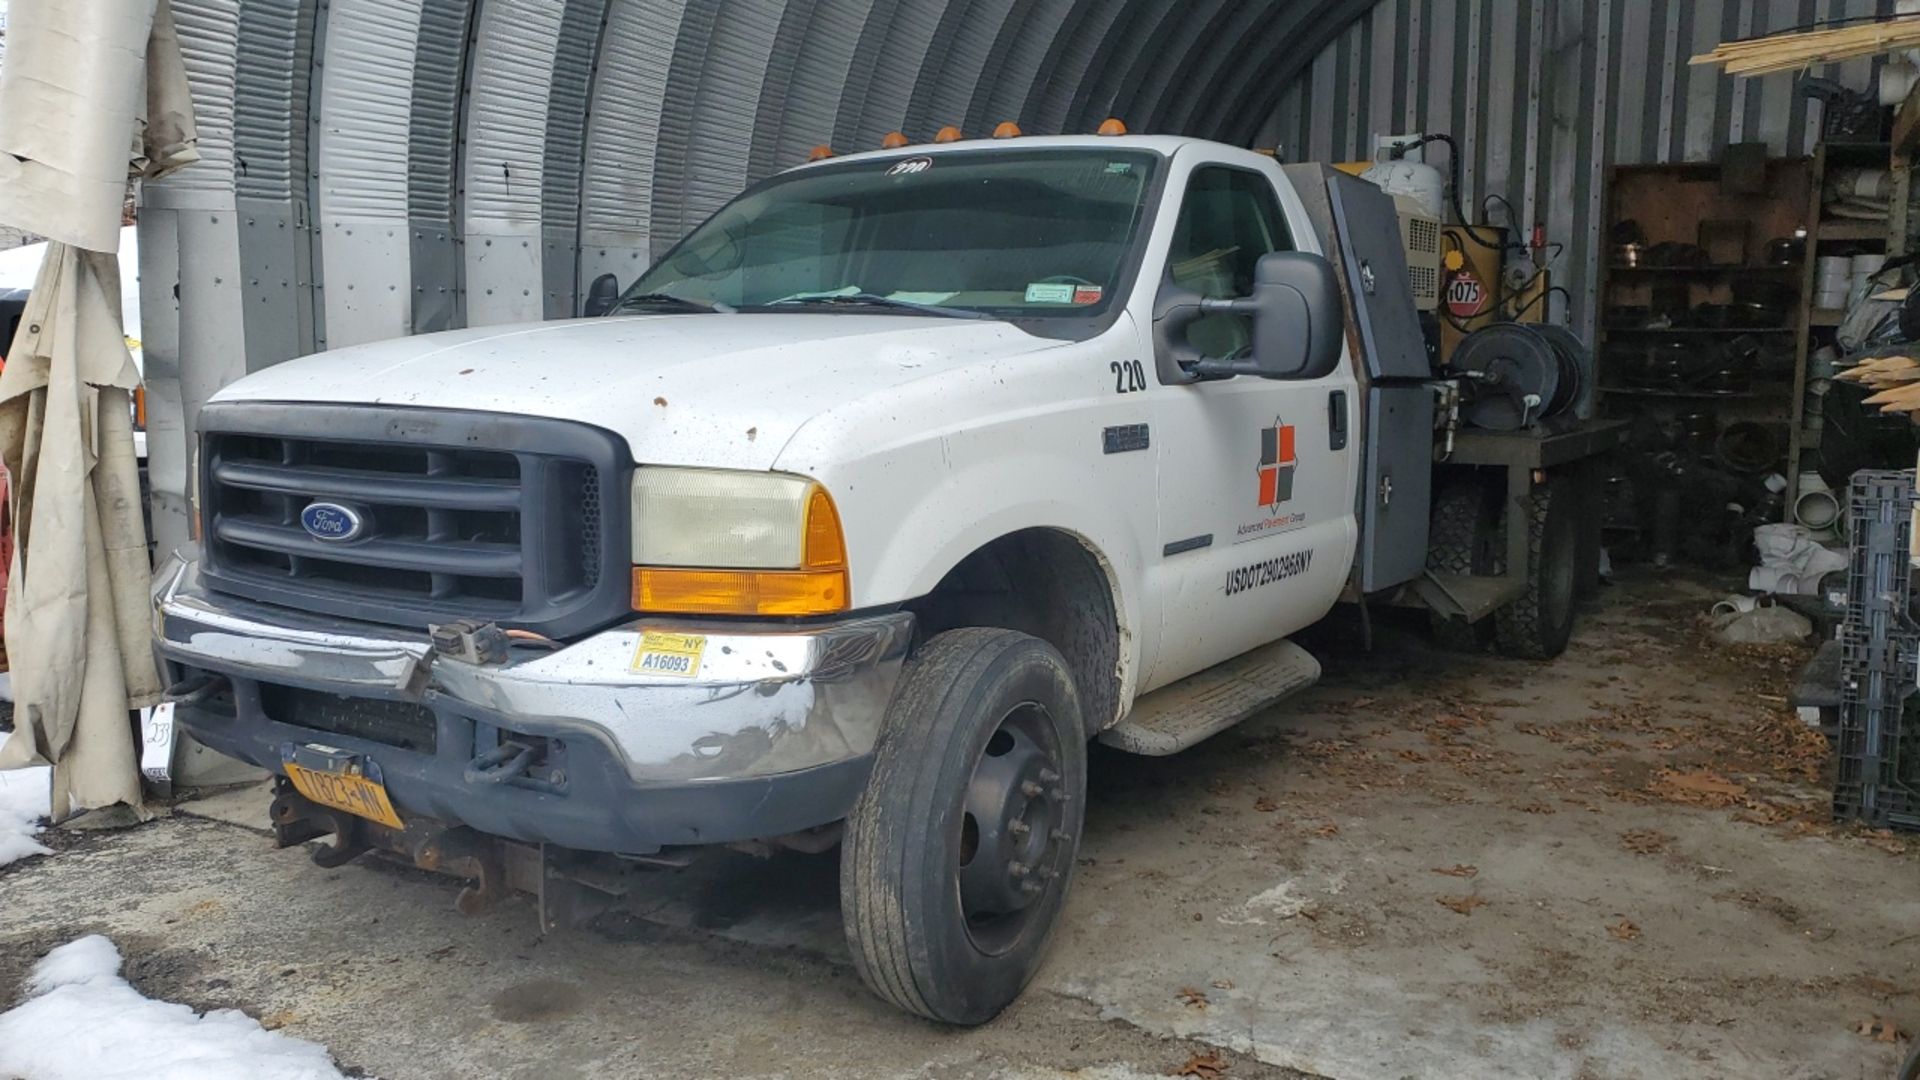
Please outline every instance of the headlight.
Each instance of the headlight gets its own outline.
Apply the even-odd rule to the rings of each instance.
[[[848,606],[845,546],[837,513],[827,491],[809,479],[793,475],[682,468],[640,468],[635,473],[631,500],[634,574],[632,602],[635,610],[679,614],[810,615],[842,611]]]

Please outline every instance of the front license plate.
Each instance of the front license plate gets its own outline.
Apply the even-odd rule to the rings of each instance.
[[[404,828],[388,797],[383,785],[360,775],[313,770],[291,762],[284,762],[288,777],[299,792],[311,801],[365,818],[395,830]]]

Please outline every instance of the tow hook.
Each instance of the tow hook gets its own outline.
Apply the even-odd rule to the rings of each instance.
[[[496,747],[470,761],[464,772],[465,782],[473,784],[500,784],[526,773],[533,760],[534,748],[508,739]]]
[[[189,705],[204,701],[230,686],[227,676],[211,672],[200,672],[169,685],[163,692],[162,701],[178,705]]]

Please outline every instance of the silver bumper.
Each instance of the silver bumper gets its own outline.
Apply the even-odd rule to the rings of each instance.
[[[870,755],[911,637],[912,615],[898,612],[803,628],[691,620],[641,619],[548,653],[516,648],[515,660],[503,665],[474,665],[438,657],[423,635],[265,606],[204,590],[198,585],[196,550],[186,549],[163,566],[152,593],[156,648],[169,660],[234,676],[339,693],[452,703],[539,731],[591,734],[614,750],[635,786],[771,777],[850,761]],[[649,631],[696,635],[704,640],[685,676],[638,673],[644,636]]]

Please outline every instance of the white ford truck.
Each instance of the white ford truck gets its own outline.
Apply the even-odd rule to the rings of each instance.
[[[1462,426],[1459,404],[1505,384],[1437,367],[1415,314],[1394,203],[1378,189],[1334,172],[1188,138],[1091,136],[956,142],[826,159],[758,183],[694,231],[634,284],[594,283],[589,318],[413,337],[315,355],[255,373],[224,389],[200,415],[197,541],[166,565],[155,586],[155,631],[183,726],[205,744],[278,773],[273,818],[283,845],[326,837],[315,858],[331,866],[372,848],[470,878],[463,909],[523,887],[557,923],[620,893],[631,867],[676,863],[693,846],[841,850],[843,915],[853,956],[870,987],[897,1006],[950,1023],[983,1023],[1015,997],[1034,971],[1066,895],[1081,835],[1090,739],[1145,753],[1174,753],[1315,681],[1320,666],[1287,638],[1342,601],[1425,605],[1450,641],[1546,658],[1564,647],[1580,585],[1594,578],[1582,464],[1609,442],[1609,425],[1543,414],[1541,394],[1519,394],[1512,431]]]

